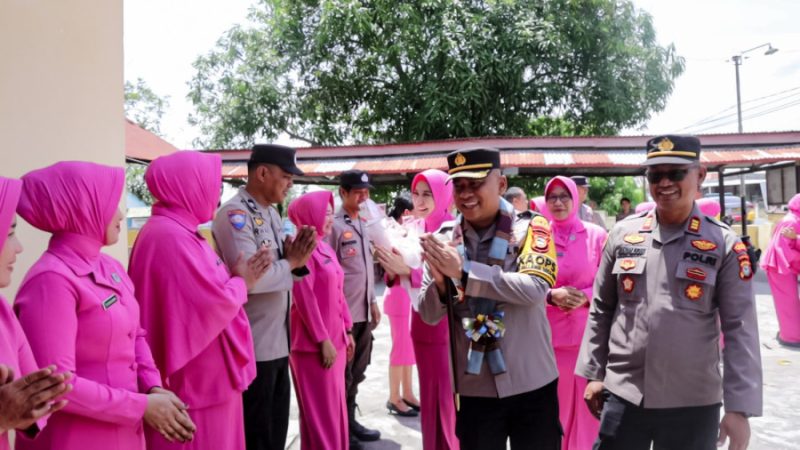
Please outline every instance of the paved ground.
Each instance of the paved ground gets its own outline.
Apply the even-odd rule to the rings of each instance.
[[[761,350],[764,372],[764,417],[751,419],[753,434],[750,448],[757,450],[787,450],[800,448],[800,351],[781,347],[775,340],[778,327],[770,291],[764,275],[759,272],[755,277],[761,341]],[[365,445],[369,450],[421,449],[420,421],[416,418],[399,418],[388,414],[385,405],[388,395],[388,357],[390,346],[389,322],[383,319],[375,333],[375,343],[371,364],[367,372],[367,379],[361,386],[359,397],[361,412],[359,419],[364,425],[381,430],[383,440]],[[287,449],[300,449],[296,405],[293,401],[288,443]],[[382,287],[377,295],[382,295]]]

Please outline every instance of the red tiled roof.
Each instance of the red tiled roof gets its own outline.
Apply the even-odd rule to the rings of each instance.
[[[346,169],[360,169],[376,175],[395,175],[406,176],[428,169],[446,169],[446,154],[451,151],[478,145],[495,147],[502,150],[502,163],[504,167],[517,167],[524,173],[550,173],[567,170],[576,171],[591,169],[630,174],[641,173],[645,156],[643,148],[650,136],[616,136],[612,137],[573,137],[478,138],[398,144],[333,147],[310,147],[297,149],[298,164],[309,178],[334,177]],[[700,160],[709,167],[730,166],[748,167],[785,161],[800,161],[800,132],[778,132],[700,136],[704,147]],[[244,163],[249,156],[250,150],[216,150],[224,162],[223,178],[245,178],[247,170]]]
[[[178,148],[151,132],[142,128],[127,118],[125,120],[125,154],[127,158],[143,161],[151,161],[157,157],[177,152]]]

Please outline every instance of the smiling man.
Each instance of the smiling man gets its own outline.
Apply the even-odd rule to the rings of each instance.
[[[460,407],[457,411],[456,432],[462,450],[505,450],[509,438],[513,449],[536,449],[559,450],[561,441],[557,395],[557,371],[545,309],[547,294],[557,275],[555,251],[548,222],[537,213],[516,214],[512,205],[501,197],[508,184],[500,169],[500,152],[494,149],[474,149],[450,153],[447,158],[455,203],[460,215],[455,221],[445,222],[437,233],[422,236],[422,246],[426,263],[421,292],[420,314],[425,322],[433,325],[446,319],[450,326],[452,368],[455,375],[455,392],[460,395]]]
[[[751,263],[744,245],[728,226],[701,213],[694,200],[707,172],[700,164],[700,142],[695,136],[667,136],[655,137],[647,142],[646,174],[656,209],[620,221],[610,232],[595,282],[593,300],[575,373],[590,380],[584,396],[591,411],[601,419],[600,435],[593,448],[634,450],[654,448],[684,450],[716,448],[715,442],[730,439],[730,449],[746,449],[750,435],[748,417],[762,415],[762,378]],[[720,330],[724,335],[724,374],[720,375]],[[720,423],[720,405],[724,405],[724,416]]]
[[[293,176],[304,174],[296,165],[295,149],[274,144],[258,144],[253,147],[248,164],[248,177],[246,186],[240,188],[236,195],[219,209],[214,220],[212,230],[218,250],[228,267],[233,267],[241,256],[248,258],[260,248],[266,247],[271,251],[273,263],[266,272],[248,292],[248,301],[245,305],[253,336],[257,371],[256,378],[244,393],[245,433],[247,450],[284,449],[288,430],[290,406],[289,353],[289,311],[294,277],[307,275],[306,263],[316,245],[316,231],[308,227],[299,229],[295,238],[284,236],[280,215],[275,206],[283,203],[293,184]]]

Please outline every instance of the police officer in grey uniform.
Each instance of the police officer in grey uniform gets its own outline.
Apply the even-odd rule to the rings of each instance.
[[[500,169],[500,152],[494,149],[473,149],[450,153],[447,158],[450,175],[455,193],[454,200],[460,215],[453,221],[444,223],[437,233],[424,235],[421,242],[426,262],[420,296],[421,302],[419,311],[423,320],[432,325],[446,319],[450,327],[451,359],[457,402],[456,432],[462,450],[505,450],[509,439],[512,449],[561,450],[561,432],[557,391],[557,370],[546,311],[547,295],[557,276],[556,255],[548,221],[536,212],[516,213],[511,204],[500,197],[508,184]]]
[[[242,252],[247,259],[261,247],[268,247],[272,252],[273,264],[249,291],[245,308],[251,325],[255,349],[257,376],[243,395],[246,444],[248,450],[284,449],[288,429],[290,400],[290,384],[288,360],[289,348],[289,325],[288,316],[293,278],[306,275],[305,264],[316,246],[315,231],[307,226],[298,230],[294,240],[286,238],[282,228],[281,218],[274,206],[283,202],[293,182],[293,176],[304,174],[296,165],[295,150],[284,146],[260,144],[254,146],[248,164],[248,178],[246,186],[220,208],[215,217],[212,230],[218,250],[226,264],[231,267]]]
[[[365,428],[355,419],[356,398],[359,384],[364,381],[366,368],[370,362],[372,347],[372,330],[379,324],[381,316],[374,292],[374,265],[370,242],[365,223],[359,214],[359,205],[369,198],[369,191],[372,187],[367,173],[359,170],[352,170],[341,173],[339,193],[342,201],[341,209],[335,214],[332,231],[328,238],[328,242],[335,251],[344,273],[344,283],[343,288],[353,322],[352,333],[355,344],[354,358],[346,365],[346,397],[349,419],[350,449],[362,448],[359,441],[374,441],[380,439],[380,431]]]
[[[601,215],[584,202],[586,201],[589,190],[589,180],[587,177],[578,175],[570,177],[575,183],[577,187],[580,199],[580,207],[578,213],[579,219],[586,222],[595,224],[601,227],[605,230],[606,229],[606,225]]]
[[[590,379],[584,396],[592,413],[601,417],[601,428],[594,449],[667,449],[684,450],[716,448],[716,442],[730,438],[730,449],[745,449],[749,439],[749,417],[762,414],[762,379],[757,322],[752,281],[753,267],[744,245],[728,226],[701,213],[694,200],[707,172],[699,163],[700,141],[694,136],[667,135],[650,139],[647,144],[646,176],[657,208],[617,223],[609,235],[595,283],[593,299],[575,374]],[[720,374],[720,330],[724,335],[723,374]],[[725,416],[719,421],[720,404],[724,405]]]

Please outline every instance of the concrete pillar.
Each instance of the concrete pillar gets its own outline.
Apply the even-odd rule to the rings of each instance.
[[[118,166],[124,166],[123,60],[123,0],[0,0],[0,122],[0,175],[16,178],[27,172],[62,160],[83,160]],[[46,248],[48,236],[18,218],[18,233],[25,250],[18,258],[10,287],[2,292],[10,301],[27,270]],[[120,243],[105,250],[123,262],[127,261],[126,234],[123,230]]]

